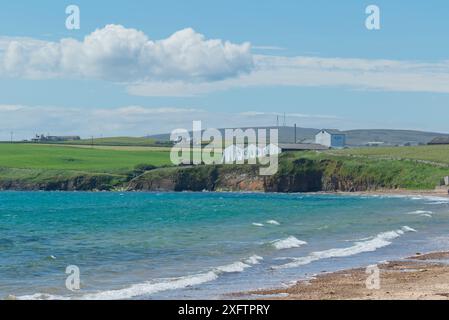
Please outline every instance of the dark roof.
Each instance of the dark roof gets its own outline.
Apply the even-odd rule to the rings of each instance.
[[[47,138],[81,138],[78,136],[47,136]]]
[[[324,131],[330,134],[335,135],[344,135],[346,134],[336,129],[323,129],[321,130],[316,134],[318,134],[320,132]]]
[[[310,143],[311,144],[306,144],[302,143],[304,144],[280,144],[277,146],[284,151],[305,150],[328,150],[329,148],[323,145],[318,144],[314,144]]]
[[[430,145],[448,144],[449,144],[449,137],[437,137],[435,138],[428,143]]]

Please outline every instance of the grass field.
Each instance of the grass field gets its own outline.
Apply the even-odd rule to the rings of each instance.
[[[149,167],[161,167],[172,166],[170,159],[170,149],[140,146],[99,146],[89,147],[81,145],[72,146],[53,144],[49,145],[41,144],[20,144],[0,143],[0,181],[13,183],[18,181],[34,183],[71,180],[76,181],[77,177],[82,177],[86,181],[92,178],[99,179],[108,179],[106,183],[116,186],[144,172]],[[313,169],[322,170],[325,177],[353,183],[357,185],[374,185],[378,187],[414,189],[432,189],[439,184],[442,178],[449,174],[449,146],[424,146],[420,147],[364,148],[326,151],[318,153],[314,152],[296,152],[284,154],[281,158],[280,171],[286,176],[292,176]],[[296,165],[302,159],[314,160],[311,169],[304,165]]]
[[[381,187],[387,189],[431,190],[440,184],[443,177],[449,175],[449,168],[426,163],[422,163],[415,161],[386,159],[375,156],[361,156],[364,158],[348,156],[345,152],[342,151],[337,154],[326,152],[317,153],[313,152],[293,153],[283,158],[284,164],[280,164],[280,168],[288,169],[292,164],[295,159],[304,159],[317,160],[324,165],[324,175],[344,182],[349,181],[356,185],[360,185]],[[395,150],[398,154],[404,147],[399,147]],[[417,154],[413,160],[421,160]],[[353,151],[357,152],[361,149],[354,149]],[[429,161],[434,162],[431,157]]]
[[[158,145],[155,139],[139,137],[111,137],[109,138],[103,138],[87,139],[71,141],[60,142],[56,142],[53,144],[58,144],[81,145],[85,145],[89,146],[93,144],[93,145],[104,146],[133,146],[150,147]]]
[[[25,144],[9,144],[5,143],[0,145],[0,167],[5,168],[34,169],[69,170],[102,173],[112,173],[122,174],[134,169],[138,165],[150,165],[159,166],[170,165],[170,153],[167,151],[143,150],[136,151],[112,149],[84,148],[55,145]]]
[[[383,147],[363,148],[359,148],[329,151],[328,153],[346,156],[349,155],[367,157],[373,159],[377,158],[399,160],[419,160],[445,164],[449,164],[449,145],[442,145],[438,146],[427,146],[405,147]]]
[[[127,151],[149,152],[158,151],[162,151],[169,152],[171,149],[171,147],[157,146],[128,146],[122,145],[118,146],[110,145],[94,145],[72,144],[40,144],[38,145],[54,146],[61,147],[61,146],[77,148],[90,149],[108,150]]]

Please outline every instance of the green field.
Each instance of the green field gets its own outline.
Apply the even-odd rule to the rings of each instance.
[[[438,146],[433,146],[400,147],[383,147],[359,148],[329,151],[328,153],[346,156],[366,157],[372,159],[381,159],[404,160],[415,160],[426,161],[444,164],[449,164],[449,145],[442,145]]]
[[[381,186],[382,188],[389,189],[432,190],[440,184],[444,176],[449,176],[449,167],[437,165],[433,164],[433,158],[429,160],[432,164],[419,162],[414,160],[422,160],[416,155],[412,162],[407,159],[399,160],[393,160],[376,156],[349,156],[346,154],[336,155],[328,152],[316,153],[309,153],[295,154],[294,157],[304,159],[317,160],[326,164],[325,169],[325,175],[332,176],[341,181],[349,181],[356,184]],[[403,147],[398,147],[397,153]],[[288,167],[288,164],[279,167]],[[356,152],[361,150],[352,150]]]
[[[138,165],[146,165],[161,166],[170,165],[170,153],[166,151],[143,150],[135,151],[115,149],[82,148],[76,147],[53,145],[27,144],[12,144],[4,143],[0,145],[0,168],[36,169],[65,170],[81,171],[93,173],[103,173],[124,174],[132,170]]]
[[[119,188],[134,178],[156,167],[171,167],[169,148],[158,148],[142,146],[99,146],[89,147],[81,145],[75,146],[52,144],[20,144],[0,143],[0,189],[36,189],[47,188],[52,190],[69,189],[66,184],[73,184],[77,190],[89,190],[95,187],[104,190]],[[449,146],[424,146],[416,147],[366,148],[335,150],[320,152],[295,152],[282,154],[278,172],[284,177],[300,176],[304,173],[312,171],[321,172],[324,179],[340,181],[344,184],[377,188],[432,189],[439,185],[443,177],[449,175]],[[238,170],[240,166],[234,165],[232,170]],[[206,173],[210,167],[203,166]],[[208,174],[199,176],[205,179]],[[157,170],[152,175],[160,174]]]
[[[54,144],[82,145],[86,145],[91,146],[89,145],[108,146],[139,146],[144,147],[144,146],[148,147],[157,146],[158,144],[155,139],[139,137],[110,137],[106,138],[99,138],[78,140],[70,141],[58,142],[54,142]]]

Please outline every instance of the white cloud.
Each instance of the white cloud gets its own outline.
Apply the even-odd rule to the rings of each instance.
[[[428,62],[358,59],[309,57],[288,57],[257,55],[253,57],[255,64],[254,70],[248,74],[243,74],[235,78],[212,82],[204,82],[196,83],[180,81],[166,83],[158,82],[145,82],[129,85],[127,90],[130,94],[146,96],[172,95],[177,96],[187,96],[204,94],[209,92],[229,90],[233,88],[252,87],[272,87],[281,86],[304,87],[343,87],[353,89],[410,92],[428,92],[449,93],[449,61],[444,61],[432,63]]]
[[[250,43],[236,44],[216,39],[208,40],[202,35],[189,28],[178,31],[166,39],[154,41],[149,39],[143,32],[118,25],[108,25],[86,36],[82,42],[71,38],[63,39],[58,42],[51,42],[41,41],[25,38],[0,38],[0,75],[8,77],[21,77],[34,79],[49,78],[91,78],[125,82],[132,82],[142,80],[187,80],[191,81],[208,80],[217,80],[235,76],[250,71],[253,66],[253,60]]]
[[[25,38],[0,37],[0,76],[37,79],[48,78],[63,78],[100,79],[123,83],[130,94],[144,96],[192,96],[236,88],[289,86],[296,87],[340,87],[358,90],[380,90],[384,91],[449,93],[449,61],[430,62],[378,59],[329,58],[300,56],[296,57],[252,55],[250,43],[236,44],[221,40],[207,39],[202,35],[189,28],[177,32],[163,40],[152,40],[143,32],[118,25],[108,25],[86,36],[82,41],[69,38],[54,42]],[[270,50],[283,49],[273,46],[256,46],[255,49]]]

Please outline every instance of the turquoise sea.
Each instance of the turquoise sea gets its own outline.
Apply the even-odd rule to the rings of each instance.
[[[304,194],[195,193],[108,193],[15,192],[0,192],[0,299],[12,295],[20,299],[196,299],[229,298],[228,293],[252,289],[282,286],[317,274],[351,267],[368,265],[387,260],[406,257],[412,254],[449,248],[449,198],[393,196],[363,196]],[[66,288],[66,267],[76,265],[80,269],[81,290],[73,292]]]

